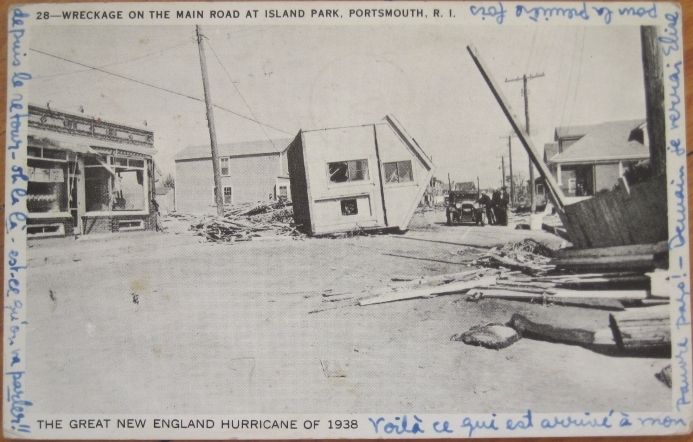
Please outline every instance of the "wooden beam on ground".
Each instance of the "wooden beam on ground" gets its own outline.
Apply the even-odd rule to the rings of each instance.
[[[655,255],[651,254],[641,254],[639,255],[615,256],[591,257],[554,258],[549,262],[559,268],[565,269],[588,270],[631,270],[635,269],[644,270],[653,270],[655,267]]]
[[[577,297],[569,296],[544,295],[536,293],[520,292],[503,289],[489,288],[479,288],[470,294],[475,298],[499,299],[537,303],[549,303],[559,305],[601,309],[615,311],[620,311],[625,309],[620,300],[612,298],[605,298],[585,296]]]
[[[538,323],[530,320],[522,315],[515,313],[511,318],[507,325],[515,330],[524,338],[574,345],[587,346],[592,346],[595,342],[595,331],[591,330],[575,328],[565,328],[557,327],[547,324]]]
[[[671,339],[670,304],[665,305],[630,309],[623,312],[616,313],[609,315],[609,324],[619,348],[630,350],[641,350],[664,349],[671,347]]]
[[[662,241],[651,244],[640,244],[606,247],[582,249],[573,249],[571,248],[558,250],[554,256],[559,259],[580,258],[600,258],[605,257],[642,255],[663,253],[668,251],[668,245],[666,241]]]
[[[476,287],[493,284],[496,279],[495,275],[474,280],[449,283],[441,286],[427,287],[423,287],[383,294],[369,298],[360,300],[359,305],[363,306],[390,302],[425,297],[462,293]]]

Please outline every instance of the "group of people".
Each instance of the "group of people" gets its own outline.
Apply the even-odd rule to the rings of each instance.
[[[493,192],[490,198],[486,193],[482,193],[478,201],[479,204],[482,205],[486,213],[488,224],[493,225],[497,225],[508,226],[508,207],[510,201],[506,186]]]

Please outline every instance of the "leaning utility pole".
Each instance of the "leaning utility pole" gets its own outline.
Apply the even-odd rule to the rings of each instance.
[[[213,107],[208,80],[204,48],[200,26],[196,24],[196,32],[199,54],[203,85],[207,119],[210,137],[211,150],[215,193],[215,203],[217,207],[217,215],[222,216],[224,212],[224,198],[221,180],[220,166],[219,162],[216,135],[213,112]]]
[[[524,110],[525,112],[525,131],[527,135],[530,135],[530,130],[528,100],[528,91],[527,84],[528,80],[544,77],[544,73],[537,74],[529,74],[531,75],[524,74],[520,77],[504,80],[507,82],[523,81]],[[534,195],[535,191],[534,180],[534,171],[531,159],[529,161],[529,192],[531,209],[531,213],[536,212],[536,203]]]

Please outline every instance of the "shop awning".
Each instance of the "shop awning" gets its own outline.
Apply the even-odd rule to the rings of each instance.
[[[155,148],[151,147],[98,139],[80,135],[63,134],[38,128],[30,127],[28,136],[30,142],[41,147],[51,148],[65,150],[77,153],[98,155],[99,153],[93,148],[102,148],[132,152],[151,156],[156,153]]]
[[[75,140],[71,140],[69,136],[63,136],[46,131],[39,131],[32,130],[28,136],[30,145],[46,148],[56,149],[68,151],[76,153],[98,155],[98,153],[88,145]]]

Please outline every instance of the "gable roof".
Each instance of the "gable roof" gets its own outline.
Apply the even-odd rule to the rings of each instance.
[[[233,143],[223,143],[217,145],[218,153],[219,157],[236,157],[252,155],[266,155],[279,154],[285,151],[293,139],[283,139],[272,139],[249,141]],[[176,154],[175,161],[197,159],[211,159],[211,155],[210,144],[202,145],[188,146]]]
[[[554,137],[554,141],[565,138],[578,138],[584,136],[588,131],[597,125],[584,125],[562,126],[556,127]]]
[[[546,143],[544,146],[544,162],[547,163],[551,162],[551,160],[558,152],[558,144],[557,142],[554,142],[550,143]]]
[[[585,135],[562,152],[551,158],[552,163],[572,163],[591,162],[609,160],[644,159],[649,158],[649,148],[644,142],[644,131],[645,119],[614,121],[593,125],[588,128]]]

